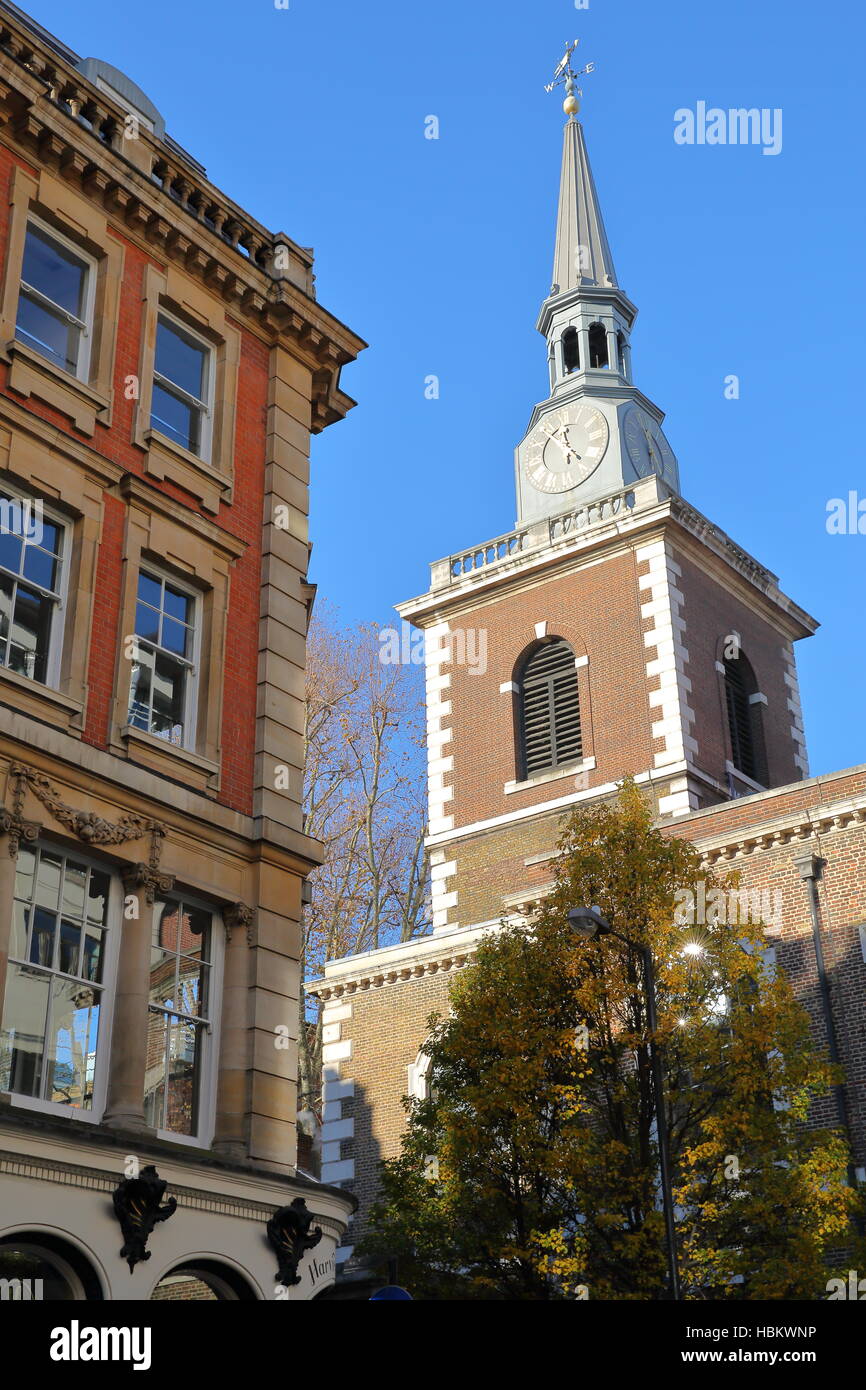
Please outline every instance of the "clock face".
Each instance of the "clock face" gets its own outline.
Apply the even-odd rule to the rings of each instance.
[[[608,444],[609,428],[605,417],[597,408],[585,403],[566,405],[546,413],[527,437],[524,448],[524,467],[527,477],[538,490],[548,493],[559,493],[573,488],[590,476],[601,462]]]
[[[626,415],[624,427],[625,442],[629,457],[639,477],[644,477],[654,472],[667,482],[674,482],[676,461],[672,450],[658,424],[646,412],[633,405]]]

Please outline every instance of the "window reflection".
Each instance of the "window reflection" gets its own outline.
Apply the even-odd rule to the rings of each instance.
[[[145,1111],[148,1122],[158,1129],[191,1136],[198,1130],[202,1064],[209,1007],[211,932],[211,914],[181,901],[166,900],[155,903],[151,959]]]

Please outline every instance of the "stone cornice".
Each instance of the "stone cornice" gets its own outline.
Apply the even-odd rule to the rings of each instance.
[[[746,858],[757,852],[776,849],[840,831],[866,825],[866,794],[796,811],[784,815],[760,820],[756,814],[756,822],[747,828],[741,828],[712,836],[687,836],[701,853],[704,864],[709,867]]]
[[[102,205],[124,234],[144,249],[178,262],[228,304],[232,312],[268,343],[280,342],[314,372],[313,433],[344,416],[355,402],[339,389],[339,371],[367,344],[319,305],[313,296],[312,253],[282,234],[271,233],[225,196],[171,146],[141,128],[135,141],[123,141],[125,109],[84,77],[56,51],[0,7],[0,138],[31,162],[35,160]],[[135,161],[123,148],[135,144]]]
[[[305,993],[324,1002],[350,997],[357,993],[436,975],[456,973],[471,961],[483,936],[496,928],[497,922],[488,922],[465,929],[438,932],[361,955],[339,959],[325,964],[325,977],[305,983]]]

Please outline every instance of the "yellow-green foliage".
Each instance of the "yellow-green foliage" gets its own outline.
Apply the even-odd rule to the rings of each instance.
[[[531,927],[503,925],[489,935],[454,989],[452,1016],[430,1024],[432,1096],[412,1103],[401,1157],[383,1165],[383,1193],[365,1249],[369,1257],[400,1256],[401,1279],[418,1295],[439,1298],[577,1298],[650,1299],[664,1297],[666,1269],[644,988],[639,955],[612,936],[590,942],[575,938],[566,921],[569,907],[596,905],[613,928],[638,946],[650,945],[656,965],[660,1044],[663,1050],[683,1287],[687,1298],[812,1298],[826,1296],[827,1252],[845,1246],[856,1199],[845,1183],[847,1152],[840,1135],[803,1125],[811,1104],[836,1078],[811,1046],[807,1020],[784,977],[765,962],[762,924],[677,925],[676,890],[736,886],[704,871],[690,843],[660,834],[639,791],[627,782],[617,803],[575,811],[562,833],[555,888]]]

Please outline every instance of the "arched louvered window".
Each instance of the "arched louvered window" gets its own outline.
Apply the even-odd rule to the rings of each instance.
[[[735,658],[729,658],[724,661],[726,702],[731,748],[731,759],[736,770],[763,786],[768,785],[760,705],[751,701],[751,696],[757,692],[757,683],[750,662],[741,654]]]
[[[581,755],[582,747],[578,687],[574,653],[568,643],[557,638],[537,648],[526,660],[519,680],[521,704],[521,769],[523,777],[530,777],[538,773],[578,759]]]

